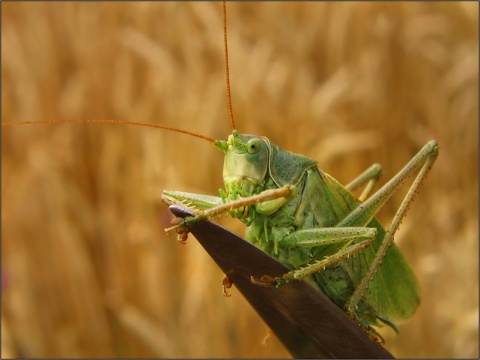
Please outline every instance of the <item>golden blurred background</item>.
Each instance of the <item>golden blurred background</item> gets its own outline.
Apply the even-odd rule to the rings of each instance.
[[[374,161],[383,164],[382,184],[393,175],[429,140],[435,138],[441,146],[439,157],[395,239],[418,276],[422,290],[422,304],[412,319],[399,326],[400,334],[382,328],[389,349],[396,357],[478,357],[478,4],[473,2],[365,3],[227,3],[233,109],[238,131],[267,136],[280,147],[318,159],[319,167],[346,184]],[[172,217],[160,198],[163,188],[217,195],[222,182],[223,155],[203,141],[176,133],[120,125],[64,124],[2,127],[2,357],[290,357],[274,335],[262,346],[268,328],[234,288],[230,299],[221,296],[221,272],[192,236],[184,247],[163,232]],[[224,140],[230,134],[225,89],[221,3],[25,2],[2,4],[2,122],[72,119],[105,119],[144,121],[177,127]],[[406,192],[406,185],[378,215],[386,226]],[[241,235],[245,226],[230,219],[218,220]]]

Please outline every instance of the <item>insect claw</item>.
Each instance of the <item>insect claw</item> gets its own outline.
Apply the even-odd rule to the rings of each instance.
[[[366,332],[369,338],[372,342],[377,342],[382,344],[383,346],[386,342],[385,340],[381,335],[381,334],[374,329],[368,322],[363,321],[359,319],[354,311],[352,311],[350,307],[346,307],[347,313],[347,315],[361,328]],[[357,305],[354,307],[358,309]]]
[[[258,281],[252,274],[250,278],[250,279],[253,284],[258,285],[265,287],[274,287],[278,288],[288,283],[290,281],[286,279],[285,280],[286,275],[290,274],[289,272],[282,277],[272,277],[267,275],[263,275]]]
[[[266,287],[276,286],[276,280],[270,276],[266,275],[264,275],[257,280],[257,278],[256,280],[253,274],[252,276],[251,274],[250,279],[253,284],[261,286]]]
[[[178,235],[177,240],[183,244],[185,244],[188,237],[188,234],[189,232],[187,227],[182,227],[184,226],[177,228],[176,231]]]
[[[386,343],[386,342],[382,335],[373,328],[374,327],[368,326],[368,328],[364,329],[367,333],[371,341],[381,343],[379,344],[385,345]]]
[[[177,241],[182,244],[185,244],[188,237],[188,233],[189,233],[188,227],[185,223],[185,219],[177,217],[173,219],[172,218],[171,224],[174,225],[170,227],[165,229],[165,233],[170,234],[174,230],[177,234]]]
[[[188,235],[186,234],[179,235],[181,234],[179,234],[177,238],[177,242],[178,242],[183,245],[187,244],[186,243],[186,239],[187,241]]]
[[[230,297],[231,295],[228,291],[227,289],[229,289],[232,287],[233,283],[231,279],[230,279],[225,275],[222,281],[222,293],[224,297]]]

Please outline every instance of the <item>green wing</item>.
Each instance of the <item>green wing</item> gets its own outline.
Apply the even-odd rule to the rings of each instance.
[[[416,310],[420,302],[419,287],[416,277],[396,245],[392,242],[377,272],[364,295],[364,302],[374,309],[379,317],[395,322],[405,320],[411,317]],[[317,198],[327,198],[331,210],[326,212],[334,215],[335,220],[330,217],[329,221],[337,221],[336,224],[361,203],[336,180],[327,174],[319,172],[321,183],[314,187],[319,193]],[[358,285],[375,256],[377,249],[385,236],[385,231],[379,222],[374,218],[367,227],[376,227],[378,231],[377,240],[373,245],[352,257],[341,262],[341,265],[351,278],[354,284]],[[325,214],[319,221],[325,222]],[[321,226],[335,226],[335,224],[325,224]]]
[[[400,322],[411,317],[416,310],[420,302],[420,292],[418,282],[412,270],[395,244],[392,244],[387,250],[386,254],[383,260],[364,295],[364,299],[367,304],[373,308],[380,317],[395,322]],[[385,232],[377,220],[373,219],[368,227],[376,227],[379,229],[378,240],[373,246],[364,250],[360,253],[342,262],[342,266],[349,274],[355,284],[358,284],[366,272],[369,265],[375,256],[377,248],[383,238]]]

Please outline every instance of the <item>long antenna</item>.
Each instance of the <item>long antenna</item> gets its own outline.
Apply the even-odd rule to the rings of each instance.
[[[104,119],[93,119],[81,120],[71,119],[69,120],[55,120],[33,121],[28,121],[22,122],[20,121],[4,122],[0,125],[5,126],[30,125],[43,124],[50,124],[73,123],[103,123],[123,125],[128,125],[146,127],[161,129],[172,131],[185,134],[215,143],[216,140],[205,136],[184,130],[178,129],[172,127],[149,123],[145,123],[129,121],[120,121]]]
[[[228,51],[227,30],[226,5],[226,4],[225,0],[223,2],[223,9],[224,31],[224,39],[225,61],[226,78],[227,92],[227,97],[229,114],[232,130],[235,130],[235,126],[233,116],[233,111],[232,106],[230,86],[229,71]]]
[[[30,125],[47,124],[78,123],[100,123],[117,124],[137,126],[147,127],[167,130],[185,134],[205,140],[215,144],[216,140],[209,137],[184,130],[178,129],[172,127],[155,124],[129,121],[121,121],[102,119],[89,119],[85,120],[73,119],[68,120],[56,120],[34,121],[27,121],[23,122],[19,121],[3,122],[1,123],[2,127],[5,126]],[[235,130],[232,107],[230,86],[228,52],[227,29],[226,8],[226,4],[225,0],[223,2],[224,38],[225,62],[225,66],[227,90],[227,97],[229,114],[232,130]]]

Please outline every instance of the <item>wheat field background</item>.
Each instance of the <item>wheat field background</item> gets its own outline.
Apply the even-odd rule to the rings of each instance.
[[[420,190],[395,239],[420,280],[423,302],[412,319],[399,326],[400,334],[381,328],[387,347],[396,357],[478,357],[478,4],[473,2],[343,3],[227,3],[233,109],[238,131],[267,136],[280,147],[318,159],[319,167],[345,184],[374,162],[383,164],[382,184],[395,174],[430,138],[439,141],[440,153],[432,172]],[[288,353],[274,335],[262,346],[269,329],[233,287],[230,299],[221,296],[221,272],[192,236],[184,247],[162,231],[172,218],[160,199],[163,188],[216,195],[222,184],[223,155],[204,141],[175,133],[116,125],[64,124],[2,127],[2,357],[289,357]],[[226,101],[221,3],[2,2],[2,122],[72,119],[104,119],[144,121],[177,127],[224,140],[230,132]],[[406,192],[406,186],[394,195],[378,216],[387,225]],[[222,217],[220,223],[243,235],[243,224]]]

